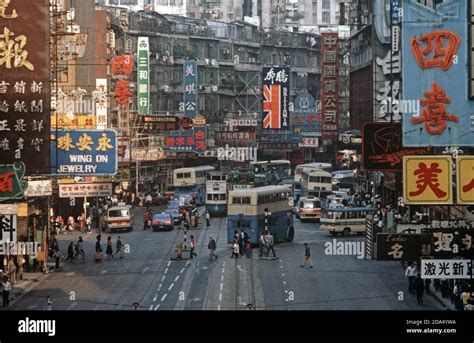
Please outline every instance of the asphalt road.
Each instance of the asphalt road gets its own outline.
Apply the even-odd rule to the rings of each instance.
[[[116,258],[94,264],[93,255],[96,234],[86,236],[84,246],[87,258],[85,262],[62,262],[62,271],[52,273],[32,290],[17,300],[10,310],[43,310],[46,296],[51,295],[53,302],[53,310],[130,310],[135,308],[148,311],[181,309],[190,310],[410,310],[444,309],[434,298],[425,296],[425,305],[417,305],[415,296],[408,293],[404,272],[399,263],[368,261],[352,256],[326,255],[324,243],[332,241],[333,237],[319,230],[319,225],[312,223],[303,223],[295,219],[295,242],[276,245],[277,259],[258,259],[258,250],[254,250],[251,258],[230,259],[230,246],[226,241],[226,218],[211,218],[211,227],[205,228],[205,220],[201,216],[199,228],[187,231],[188,248],[190,235],[194,235],[197,243],[196,258],[189,260],[189,251],[183,252],[184,260],[174,260],[176,244],[183,243],[184,233],[181,228],[168,232],[144,231],[141,220],[144,209],[138,208],[136,212],[134,230],[130,232],[103,234],[102,240],[104,252],[106,237],[110,235],[114,243],[119,234],[129,250],[122,259]],[[304,241],[310,244],[314,268],[300,268],[304,252]],[[210,235],[217,240],[217,260],[209,262],[207,246]],[[59,236],[60,251],[65,255],[69,240],[77,241],[78,234]],[[335,239],[363,241],[359,235]],[[399,300],[399,292],[403,292],[403,300]],[[159,212],[162,208],[154,208],[154,213]]]

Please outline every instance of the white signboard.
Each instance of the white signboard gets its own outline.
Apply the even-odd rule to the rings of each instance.
[[[38,250],[38,245],[33,242],[0,242],[0,255],[4,255],[8,256],[13,255],[28,255],[34,258],[38,257],[37,256]]]
[[[224,124],[227,126],[234,127],[234,126],[241,127],[255,127],[258,125],[258,121],[256,119],[250,118],[239,118],[237,119],[228,119],[224,120]]]
[[[106,130],[107,128],[107,79],[96,79],[96,93],[95,91],[96,97],[96,119],[97,121],[96,126],[97,130]]]
[[[0,215],[10,215],[17,214],[17,205],[15,204],[3,204],[1,205],[0,206]]]
[[[312,137],[303,137],[301,143],[299,143],[299,147],[316,147],[316,149],[319,145],[319,141],[318,138]]]
[[[132,160],[137,161],[157,161],[166,158],[165,152],[162,148],[156,147],[158,148],[133,148],[131,151]]]
[[[428,259],[424,260],[421,260],[421,279],[470,279],[472,274],[472,264],[471,260],[451,259]]]
[[[16,213],[14,214],[1,214],[0,217],[0,244],[4,243],[5,242],[16,242],[17,238],[17,217]]]
[[[59,194],[60,198],[68,198],[85,197],[112,196],[112,183],[94,183],[92,184],[69,184],[59,185]]]
[[[52,181],[50,180],[44,180],[40,181],[28,181],[28,186],[25,192],[25,197],[35,197],[48,196],[52,195]]]

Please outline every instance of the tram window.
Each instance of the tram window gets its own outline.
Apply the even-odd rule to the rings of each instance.
[[[191,178],[191,173],[184,173],[184,178]]]
[[[184,177],[183,174],[184,173],[178,173],[177,176],[178,179],[180,179]]]
[[[242,204],[249,204],[251,203],[250,198],[251,197],[242,197]]]

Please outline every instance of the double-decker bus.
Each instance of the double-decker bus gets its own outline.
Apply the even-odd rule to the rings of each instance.
[[[287,160],[273,160],[269,161],[264,161],[254,162],[250,164],[254,169],[256,181],[262,183],[265,185],[276,185],[282,180],[291,177],[291,162]]]
[[[343,235],[348,235],[352,233],[362,234],[366,232],[366,216],[370,214],[376,214],[377,209],[369,207],[328,207],[322,209],[320,224],[320,231],[327,231],[332,235],[336,235],[339,233]]]
[[[328,171],[332,169],[332,165],[329,163],[322,163],[317,162],[313,163],[301,164],[295,167],[294,178],[295,181],[301,181],[303,171],[309,171],[324,170]]]
[[[302,175],[301,182],[302,196],[315,196],[323,200],[327,195],[331,193],[332,189],[332,175],[330,172],[322,170],[304,170]]]
[[[191,196],[194,201],[195,205],[204,205],[206,200],[206,187],[207,173],[214,170],[214,167],[210,166],[201,166],[197,167],[179,168],[173,171],[174,198],[179,199],[186,196]]]
[[[268,186],[246,189],[242,189],[230,191],[228,197],[228,220],[227,218],[228,243],[232,242],[235,231],[244,230],[248,235],[252,244],[257,244],[261,233],[265,230],[266,226],[265,221],[265,213],[267,213],[268,220],[267,227],[268,231],[272,233],[276,242],[280,242],[285,241],[289,242],[293,241],[294,235],[292,208],[289,203],[291,195],[291,190],[286,186]]]
[[[212,171],[207,174],[206,189],[207,198],[206,203],[206,209],[211,215],[216,216],[225,216],[227,212],[227,192],[228,188],[227,177],[227,173],[220,171]]]

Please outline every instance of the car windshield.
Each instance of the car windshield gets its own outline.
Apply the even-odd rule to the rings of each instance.
[[[153,217],[153,220],[163,221],[170,220],[170,216],[166,214],[158,214]]]
[[[303,208],[306,209],[320,208],[320,202],[316,200],[305,200],[303,204]]]
[[[120,210],[110,210],[109,213],[109,217],[127,217],[129,214],[127,209],[122,209]]]

